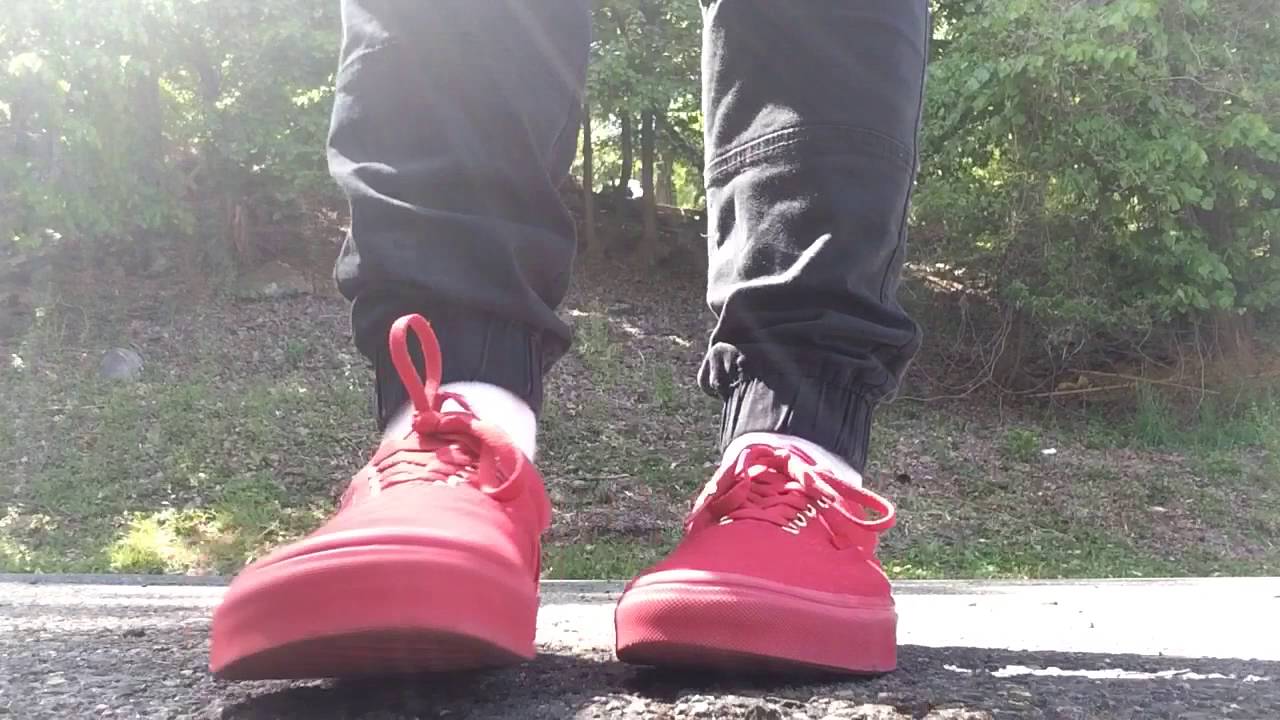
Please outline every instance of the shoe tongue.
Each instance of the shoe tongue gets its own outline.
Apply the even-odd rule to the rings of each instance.
[[[447,396],[441,406],[441,412],[447,413],[458,412],[469,412],[468,409],[455,399]]]

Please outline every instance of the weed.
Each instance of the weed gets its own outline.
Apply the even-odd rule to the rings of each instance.
[[[1239,480],[1245,472],[1243,464],[1234,454],[1224,450],[1214,450],[1200,458],[1199,465],[1200,471],[1207,480],[1228,480],[1232,481]]]
[[[603,382],[611,384],[617,372],[618,349],[610,338],[608,317],[602,310],[598,309],[587,313],[580,319],[575,328],[575,340],[577,353],[585,366],[589,368],[595,376]]]
[[[1085,430],[1082,442],[1085,447],[1092,450],[1102,450],[1122,447],[1126,442],[1126,436],[1123,430],[1116,427],[1113,423],[1098,417],[1090,417]]]
[[[1004,458],[1011,461],[1023,463],[1032,463],[1040,459],[1041,439],[1037,432],[1026,429],[1010,429],[1004,436],[1001,451]]]
[[[1156,506],[1163,507],[1168,505],[1177,498],[1177,494],[1174,488],[1166,480],[1153,478],[1145,484],[1145,501],[1150,506]]]
[[[669,365],[655,365],[650,373],[652,396],[656,405],[664,411],[669,411],[677,406],[677,391],[672,370]]]
[[[195,564],[196,553],[189,545],[179,528],[190,524],[192,520],[172,510],[168,510],[146,515],[136,515],[129,520],[124,534],[108,548],[109,565],[112,571],[135,573],[156,574],[187,571]]]
[[[1175,443],[1179,435],[1173,410],[1165,395],[1148,384],[1140,384],[1137,389],[1137,402],[1133,423],[1133,435],[1140,442],[1149,447],[1164,447]]]
[[[289,339],[286,343],[284,351],[285,358],[289,366],[295,368],[301,367],[307,355],[307,348],[304,342],[297,339]]]

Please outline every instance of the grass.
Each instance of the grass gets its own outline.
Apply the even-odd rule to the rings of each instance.
[[[230,573],[274,546],[313,529],[332,508],[333,498],[373,445],[367,372],[340,339],[345,307],[338,299],[240,307],[209,304],[220,316],[161,327],[170,337],[167,355],[146,347],[148,367],[137,384],[101,384],[92,378],[98,350],[112,341],[111,318],[146,314],[104,305],[92,322],[57,322],[6,351],[24,359],[0,364],[0,466],[15,469],[0,490],[0,571],[45,572]],[[1197,406],[1149,387],[1138,395],[1133,413],[1073,420],[1028,411],[1003,413],[976,394],[960,403],[895,403],[880,412],[866,481],[900,505],[900,525],[884,537],[880,554],[890,575],[902,578],[1144,577],[1165,574],[1280,573],[1280,392],[1263,388],[1234,397],[1208,396]],[[553,578],[627,578],[661,558],[678,540],[683,514],[714,468],[718,407],[689,382],[701,351],[702,319],[672,314],[663,303],[674,290],[603,282],[598,287],[576,288],[567,309],[578,344],[552,371],[540,428],[538,461],[558,513],[544,546],[543,572]],[[701,308],[696,286],[671,305]],[[618,299],[637,309],[623,319],[607,309]],[[328,327],[315,325],[316,315],[338,318]]]
[[[549,579],[579,579],[583,578],[625,580],[630,578],[659,561],[678,541],[674,535],[664,534],[641,543],[632,538],[601,538],[586,542],[566,543],[553,543],[543,548],[543,575]]]
[[[611,340],[609,320],[604,310],[597,305],[592,305],[589,310],[581,314],[575,324],[574,349],[575,353],[599,381],[607,383],[616,377],[618,365],[618,346]]]
[[[1040,435],[1033,430],[1022,428],[1014,428],[1006,432],[1003,440],[1002,453],[1005,458],[1012,461],[1027,464],[1032,463],[1039,459],[1042,447]]]
[[[260,379],[230,385],[201,380],[176,383],[144,382],[125,386],[74,381],[40,388],[20,386],[22,378],[5,378],[27,398],[50,395],[60,398],[66,411],[28,429],[24,441],[39,448],[18,459],[18,480],[0,493],[6,512],[0,527],[0,571],[231,572],[279,541],[309,528],[329,508],[332,484],[330,463],[315,464],[310,447],[329,444],[331,454],[350,443],[346,436],[363,407],[361,393],[343,384],[319,384],[303,373],[288,373],[274,380]],[[301,441],[308,450],[298,453]]]
[[[1112,442],[1130,441],[1151,448],[1182,449],[1201,453],[1228,452],[1250,447],[1259,447],[1273,452],[1280,449],[1280,386],[1265,385],[1240,389],[1234,396],[1206,395],[1190,408],[1179,407],[1169,395],[1149,385],[1140,385],[1137,392],[1135,412],[1127,427],[1123,424],[1113,428]]]

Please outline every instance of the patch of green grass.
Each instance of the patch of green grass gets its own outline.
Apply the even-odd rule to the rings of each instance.
[[[1222,395],[1206,395],[1191,409],[1177,407],[1169,394],[1152,385],[1145,384],[1138,387],[1136,408],[1129,427],[1112,429],[1147,448],[1184,449],[1202,453],[1224,452],[1246,447],[1280,448],[1280,393],[1270,388],[1259,388],[1247,397],[1241,395],[1228,399]]]
[[[1165,478],[1156,477],[1149,479],[1145,486],[1145,501],[1148,506],[1167,506],[1178,498],[1178,490]]]
[[[1212,450],[1199,458],[1198,465],[1200,471],[1206,480],[1213,480],[1234,482],[1239,480],[1245,473],[1244,465],[1236,454],[1222,450]]]
[[[308,351],[306,344],[297,339],[289,339],[286,343],[284,351],[285,358],[288,364],[292,367],[300,367],[307,356]]]
[[[172,510],[167,510],[147,515],[137,515],[130,519],[125,534],[110,545],[107,551],[110,570],[119,572],[157,574],[188,571],[197,561],[197,554],[187,540],[188,533],[179,528],[198,521],[188,516],[196,514],[190,511],[179,513]]]
[[[39,392],[51,394],[66,411],[45,419],[26,418],[28,457],[19,481],[0,488],[0,505],[9,513],[0,524],[0,568],[25,572],[233,572],[276,542],[295,537],[314,527],[331,504],[331,488],[348,469],[333,461],[352,448],[351,428],[364,425],[362,395],[345,383],[320,382],[301,374],[238,382],[194,380],[186,383],[99,384],[72,380],[48,385]],[[33,446],[42,436],[57,440]]]
[[[584,365],[602,382],[611,383],[615,380],[618,372],[619,349],[610,336],[609,319],[605,312],[598,308],[594,308],[579,318],[575,325],[575,348]]]
[[[1002,456],[1008,460],[1028,464],[1035,462],[1039,459],[1042,441],[1039,434],[1035,431],[1023,428],[1016,428],[1006,432],[1002,441],[1001,450]]]
[[[1140,384],[1137,391],[1137,402],[1133,422],[1133,436],[1144,445],[1151,447],[1162,447],[1175,443],[1179,436],[1173,409],[1165,395],[1148,384]]]
[[[543,575],[549,579],[580,579],[584,578],[622,580],[629,579],[662,559],[678,543],[678,535],[671,534],[652,539],[622,538],[603,538],[578,542],[546,545],[543,550]]]
[[[660,410],[669,411],[678,407],[678,393],[671,366],[665,365],[654,365],[650,373],[650,382],[653,401]]]
[[[1148,554],[1124,539],[1108,535],[1097,529],[1085,527],[1066,529],[1040,527],[987,533],[952,544],[930,541],[907,544],[894,554],[885,553],[882,558],[886,571],[891,577],[905,579],[966,578],[996,578],[1019,579],[1110,577],[1155,577],[1213,572],[1214,565],[1208,557],[1189,557],[1172,560]]]
[[[1113,422],[1094,416],[1089,418],[1081,441],[1086,448],[1094,450],[1112,449],[1125,446],[1128,442],[1128,436],[1124,429],[1116,426]]]

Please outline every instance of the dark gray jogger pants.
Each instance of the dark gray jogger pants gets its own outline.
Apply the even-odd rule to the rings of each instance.
[[[703,57],[709,269],[707,299],[718,319],[699,378],[702,389],[724,401],[722,443],[749,431],[780,431],[808,438],[864,467],[874,404],[892,394],[919,344],[920,333],[896,299],[904,251],[907,208],[915,173],[928,29],[926,0],[705,0]],[[591,29],[589,0],[342,0],[344,32],[329,146],[330,170],[350,200],[353,226],[334,271],[341,290],[351,301],[355,343],[376,365],[382,423],[406,398],[387,360],[386,333],[396,316],[418,311],[432,320],[443,349],[445,381],[478,380],[504,386],[539,408],[543,374],[570,346],[570,330],[555,314],[568,286],[575,245],[573,222],[558,193],[575,155]]]

